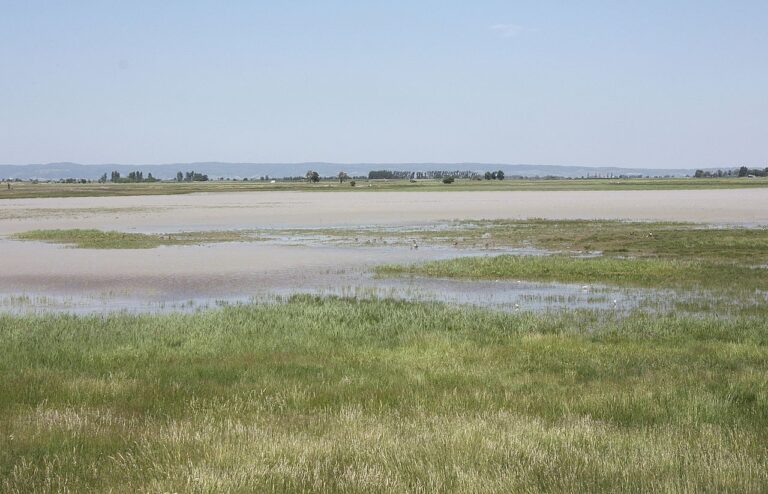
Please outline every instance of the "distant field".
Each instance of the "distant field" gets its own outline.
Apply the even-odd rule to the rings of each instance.
[[[420,180],[413,183],[406,180],[358,180],[353,188],[348,181],[341,185],[336,181],[322,181],[316,184],[304,182],[257,182],[218,181],[185,183],[167,182],[147,183],[105,184],[13,183],[10,191],[4,184],[0,190],[0,198],[30,198],[108,196],[157,195],[185,194],[200,192],[226,192],[282,190],[315,191],[436,191],[459,190],[521,190],[544,191],[573,190],[664,190],[745,188],[768,187],[768,178],[693,179],[689,178],[672,178],[668,179],[599,179],[517,180],[491,181],[457,180],[452,184],[444,184],[438,180]]]

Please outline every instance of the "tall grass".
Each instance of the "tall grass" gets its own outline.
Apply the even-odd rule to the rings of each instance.
[[[623,318],[599,312],[504,314],[421,303],[295,297],[285,304],[240,306],[194,314],[90,316],[0,316],[0,491],[7,492],[436,492],[760,491],[768,484],[768,328],[765,319],[631,315]]]

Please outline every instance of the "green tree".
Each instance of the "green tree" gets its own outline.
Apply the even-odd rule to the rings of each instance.
[[[745,166],[741,166],[739,169],[738,173],[738,177],[746,177],[749,173],[749,171],[747,167]]]
[[[316,183],[320,181],[320,178],[318,172],[312,170],[308,170],[306,174],[306,179],[311,183]]]

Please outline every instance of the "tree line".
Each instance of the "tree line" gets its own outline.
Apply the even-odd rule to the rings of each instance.
[[[739,177],[747,177],[751,176],[760,177],[764,177],[768,176],[768,167],[763,169],[757,168],[749,168],[746,166],[742,166],[737,169],[725,169],[727,170],[718,169],[714,171],[697,169],[694,174],[694,178],[707,178],[730,177],[736,176]]]
[[[408,171],[386,170],[373,170],[368,173],[368,178],[372,180],[379,179],[441,179],[451,177],[451,178],[472,179],[478,180],[484,178],[487,180],[504,180],[505,176],[503,170],[485,172],[484,175],[474,171],[465,170],[445,171],[447,170],[424,171]]]
[[[156,182],[160,180],[153,176],[151,172],[146,175],[141,171],[135,171],[129,172],[127,176],[122,176],[120,172],[115,170],[111,172],[109,176],[105,172],[98,180],[99,184],[108,182],[117,183],[131,183]],[[200,173],[194,171],[190,171],[185,173],[178,171],[176,177],[176,182],[190,182],[209,181],[208,175]]]
[[[200,173],[193,171],[189,171],[185,173],[178,171],[176,175],[176,182],[193,182],[208,181],[209,179],[208,175]]]
[[[120,172],[116,171],[112,171],[108,180],[107,174],[105,172],[98,180],[99,183],[106,183],[107,181],[115,183],[129,183],[152,182],[156,182],[160,180],[156,178],[150,173],[145,177],[142,171],[132,171],[126,176],[121,176]]]

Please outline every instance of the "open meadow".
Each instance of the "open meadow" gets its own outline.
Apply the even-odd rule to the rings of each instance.
[[[375,192],[248,191],[177,195],[8,199],[0,203],[0,253],[4,261],[0,291],[0,492],[12,492],[761,492],[768,486],[768,202],[764,189],[679,190],[459,190],[423,195],[397,190]]]

